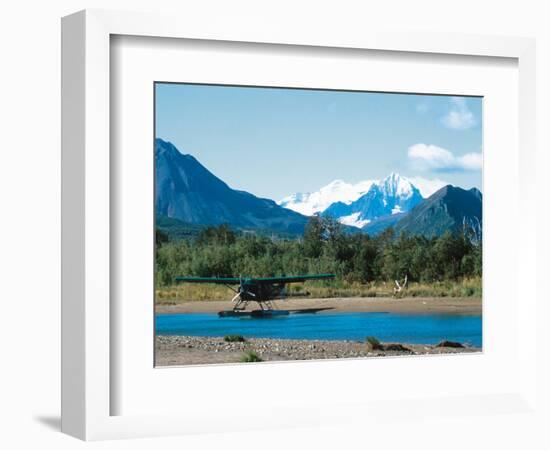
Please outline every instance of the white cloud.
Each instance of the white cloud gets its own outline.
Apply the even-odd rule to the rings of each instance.
[[[464,169],[473,171],[477,170],[481,170],[482,166],[482,157],[481,153],[469,153],[459,158]]]
[[[465,130],[471,128],[476,125],[477,121],[473,113],[468,108],[466,101],[463,97],[452,97],[450,100],[451,105],[449,111],[442,119],[442,123],[448,128],[456,130]]]
[[[408,148],[408,155],[409,161],[413,168],[417,170],[446,172],[459,171],[474,171],[481,170],[482,166],[482,157],[481,153],[469,153],[458,157],[454,156],[452,152],[446,149],[433,145],[418,143]]]
[[[451,183],[437,178],[435,179],[429,179],[421,177],[408,177],[409,181],[416,187],[420,190],[421,195],[425,198],[430,196],[437,191],[443,187]]]

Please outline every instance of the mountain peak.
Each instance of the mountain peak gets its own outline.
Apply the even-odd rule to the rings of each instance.
[[[409,180],[395,172],[393,172],[382,180],[373,183],[367,191],[354,201],[348,204],[334,203],[323,212],[324,215],[335,217],[341,222],[349,225],[353,225],[360,228],[371,221],[380,218],[405,213],[411,209],[423,200],[422,196],[419,191]]]
[[[159,138],[155,138],[155,155],[158,164],[162,160],[170,160],[176,163],[176,161],[180,164],[184,164],[190,167],[195,167],[198,171],[211,173],[193,156],[194,155],[181,153],[175,145],[168,141],[163,140]]]
[[[367,180],[352,184],[340,179],[335,180],[314,192],[292,194],[280,200],[279,205],[309,216],[318,213],[332,216],[347,224],[351,224],[354,219],[357,224],[363,224],[367,221],[385,215],[392,215],[408,211],[423,199],[419,189],[414,186],[411,181],[396,172],[392,172],[382,180]]]
[[[192,156],[182,154],[172,143],[156,138],[155,143],[156,158],[155,201],[157,215],[177,219],[188,224],[199,225],[217,225],[225,223],[236,228],[249,229],[264,229],[292,234],[301,234],[307,222],[306,217],[278,206],[272,200],[259,198],[249,193],[232,189],[224,182],[218,178]]]
[[[476,236],[481,236],[482,210],[482,203],[481,194],[476,188],[467,190],[449,184],[443,187],[412,209],[407,216],[398,221],[394,228],[398,235],[403,232],[414,235],[423,235],[427,237],[439,236],[448,230],[453,231],[462,230],[466,227],[475,231]]]
[[[344,181],[340,179],[337,179],[331,182],[323,188],[326,188],[334,186],[339,186],[346,185],[348,184]]]
[[[392,171],[384,180],[397,180],[401,178],[400,174]]]
[[[482,194],[480,190],[475,187],[474,187],[469,190],[469,192],[470,192],[479,199],[482,200]]]
[[[328,193],[339,191],[344,189],[348,189],[352,186],[341,179],[337,179],[320,188],[319,192],[323,192]]]
[[[393,172],[379,183],[380,187],[386,196],[396,197],[409,198],[415,195],[420,195],[419,191],[407,178],[400,176],[397,172]]]
[[[308,216],[322,212],[331,205],[337,203],[341,203],[346,205],[354,201],[366,192],[373,185],[374,181],[370,180],[366,180],[355,184],[348,183],[340,179],[336,179],[318,190],[314,192],[300,193],[300,192],[292,194],[278,201],[279,205]]]
[[[185,154],[181,152],[177,148],[172,142],[164,140],[160,138],[155,138],[155,151],[158,153],[167,153],[176,156],[183,156],[194,161],[199,162],[193,156],[189,154]]]
[[[179,150],[170,142],[157,137],[156,139],[155,137],[155,148],[159,150],[163,150],[173,152],[178,152],[179,154]]]

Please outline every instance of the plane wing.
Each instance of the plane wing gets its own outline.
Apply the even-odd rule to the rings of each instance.
[[[249,279],[253,282],[260,284],[274,284],[281,283],[285,284],[288,283],[303,282],[309,280],[331,279],[335,277],[335,274],[318,274],[316,275],[309,275],[287,276],[276,277],[254,278]]]
[[[316,275],[304,275],[292,276],[270,277],[257,278],[247,277],[240,278],[236,277],[225,277],[221,278],[217,277],[175,277],[176,282],[201,283],[211,283],[228,285],[229,284],[240,284],[241,281],[256,284],[271,284],[303,282],[309,280],[331,279],[336,276],[333,274],[318,274]]]
[[[223,285],[232,284],[240,284],[240,278],[232,277],[225,277],[221,278],[217,277],[176,277],[175,280],[177,282],[201,283],[206,283],[225,284]]]

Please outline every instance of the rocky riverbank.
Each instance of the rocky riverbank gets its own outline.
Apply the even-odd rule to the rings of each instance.
[[[240,363],[244,357],[252,352],[264,361],[316,360],[328,359],[397,356],[480,352],[481,349],[473,347],[458,347],[457,343],[447,342],[440,344],[442,346],[411,344],[383,343],[379,346],[363,342],[351,341],[342,341],[275,339],[256,338],[248,339],[244,342],[226,342],[223,338],[178,336],[156,336],[155,361],[156,366],[163,366],[232,363]]]

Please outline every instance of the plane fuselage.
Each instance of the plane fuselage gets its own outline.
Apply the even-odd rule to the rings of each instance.
[[[244,279],[240,287],[241,298],[246,301],[267,301],[283,297],[285,292],[285,284],[277,284],[253,283],[255,282]]]

